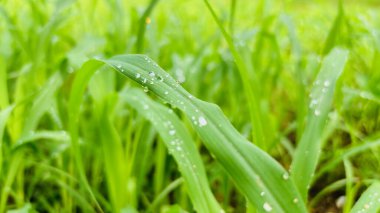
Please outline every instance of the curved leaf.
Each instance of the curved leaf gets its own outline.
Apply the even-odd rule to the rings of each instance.
[[[299,202],[301,198],[293,181],[289,177],[285,169],[269,155],[245,139],[232,125],[217,106],[200,100],[194,97],[178,84],[175,80],[148,57],[141,55],[122,55],[103,61],[121,73],[142,85],[169,103],[185,112],[208,149],[221,164],[234,181],[236,185],[244,194],[252,204],[256,206],[260,212],[306,212],[306,208],[304,202]]]
[[[122,93],[121,98],[129,105],[138,111],[142,115],[148,119],[154,126],[163,139],[166,146],[175,159],[178,165],[185,182],[190,197],[195,208],[199,212],[220,212],[221,208],[212,194],[207,179],[206,173],[200,156],[195,145],[191,139],[191,136],[181,122],[181,121],[172,110],[152,100],[140,90],[134,89],[128,89]]]

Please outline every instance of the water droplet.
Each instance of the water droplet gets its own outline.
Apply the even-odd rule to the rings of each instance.
[[[325,93],[327,92],[327,89],[326,88],[322,88],[322,92]]]
[[[316,99],[312,99],[310,103],[309,107],[312,108],[316,105],[318,104],[318,100]]]
[[[293,201],[293,203],[298,203],[299,199],[298,201],[298,198],[294,198]]]
[[[265,194],[264,190],[263,192],[260,193],[260,196],[264,196]]]
[[[164,94],[167,95],[169,94],[168,91],[165,91]]]
[[[144,92],[148,92],[150,90],[146,87],[142,87],[145,88],[143,90]]]
[[[155,75],[156,74],[152,71],[149,71],[149,76],[154,77]]]
[[[324,82],[324,86],[327,87],[330,85],[330,81],[329,80],[325,80]]]
[[[191,99],[194,97],[191,95],[187,96]]]
[[[267,212],[273,211],[272,210],[272,208],[270,204],[266,202],[263,204],[264,211],[265,210]]]
[[[149,106],[145,104],[143,107],[145,110],[149,109]]]
[[[284,180],[288,180],[289,178],[289,174],[288,173],[284,173],[282,176],[282,177]]]
[[[201,127],[207,125],[207,120],[202,116],[201,115],[198,119],[199,125]]]
[[[177,132],[174,130],[170,130],[169,133],[169,135],[173,135]]]
[[[140,73],[136,73],[136,79],[140,78],[141,76],[141,74]]]
[[[315,117],[316,116],[319,116],[321,114],[320,110],[316,109],[314,112]]]
[[[144,83],[144,85],[147,81],[146,77],[145,79],[144,77],[142,83]]]
[[[370,207],[370,205],[369,204],[365,204],[364,207],[365,209],[369,209]]]
[[[183,149],[179,146],[178,145],[176,149],[179,151],[181,151]]]

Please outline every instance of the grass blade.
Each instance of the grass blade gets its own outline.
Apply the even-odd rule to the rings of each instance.
[[[49,109],[52,106],[53,98],[56,92],[62,83],[62,78],[60,74],[61,73],[55,73],[38,93],[27,113],[26,116],[26,121],[24,125],[23,130],[21,137],[25,137],[35,130],[41,118]]]
[[[0,174],[2,173],[3,161],[3,142],[4,142],[3,138],[6,125],[9,117],[11,113],[14,108],[14,105],[10,105],[12,106],[9,106],[3,110],[0,111]]]
[[[354,206],[351,211],[351,213],[375,213],[379,212],[380,208],[380,184],[379,182],[375,182],[364,192]]]
[[[78,128],[79,119],[80,107],[84,92],[86,88],[87,83],[91,77],[95,72],[101,65],[101,63],[95,61],[91,61],[84,64],[77,74],[71,90],[69,102],[69,131],[71,139],[71,152],[73,156],[76,169],[78,170],[79,180],[84,187],[90,195],[91,198],[97,207],[98,211],[103,212],[95,197],[95,196],[87,180],[85,173],[81,156],[81,152],[79,143]]]
[[[277,212],[306,212],[306,208],[304,202],[298,202],[301,198],[293,181],[288,178],[288,174],[282,166],[266,153],[245,139],[232,125],[217,106],[200,100],[195,98],[183,88],[171,77],[154,62],[150,59],[141,55],[124,55],[114,57],[108,60],[102,60],[121,73],[142,85],[169,103],[183,111],[192,122],[193,126],[202,139],[207,148],[221,164],[234,181],[237,186],[260,212],[270,211]]]
[[[307,191],[313,175],[315,171],[321,148],[321,138],[332,103],[334,92],[336,82],[341,74],[345,65],[348,55],[348,51],[339,49],[334,49],[325,59],[313,87],[310,95],[311,99],[310,103],[310,107],[307,118],[307,125],[296,150],[295,156],[292,163],[291,169],[292,177],[297,185],[298,189],[301,193],[304,201],[307,201]]]
[[[235,60],[236,65],[238,69],[239,74],[242,81],[244,93],[249,109],[250,118],[252,126],[252,132],[253,142],[261,148],[266,149],[268,148],[268,135],[265,134],[265,129],[268,129],[267,120],[265,120],[265,114],[260,106],[261,102],[261,98],[259,94],[259,79],[254,74],[252,80],[249,74],[249,69],[245,63],[243,58],[237,49],[232,38],[224,28],[222,23],[218,18],[216,14],[208,0],[204,0],[207,7],[222,33],[224,38],[226,41]]]
[[[140,90],[134,89],[129,89],[122,93],[121,98],[128,104],[149,120],[157,130],[163,139],[166,146],[175,159],[178,165],[185,182],[190,197],[195,208],[199,212],[220,212],[220,207],[213,195],[208,184],[206,173],[200,156],[195,145],[191,139],[191,136],[182,124],[180,120],[173,112],[173,111],[160,104],[153,101]]]

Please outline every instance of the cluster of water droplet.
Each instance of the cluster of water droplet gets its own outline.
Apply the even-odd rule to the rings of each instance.
[[[323,98],[325,93],[328,91],[330,84],[331,84],[329,80],[325,80],[323,83],[323,85],[321,85],[321,83],[318,79],[314,84],[314,86],[318,88],[317,90],[320,88],[322,88],[321,89],[320,93],[319,91],[315,92],[318,94],[315,94],[311,93],[310,96],[311,99],[310,104],[309,106],[311,110],[314,110],[313,113],[315,116],[319,116],[321,113],[320,104]]]
[[[369,208],[374,205],[374,202],[376,202],[380,203],[380,201],[379,192],[374,192],[374,193],[369,195],[369,198],[372,200],[370,201],[369,202],[364,204],[363,208],[358,211],[358,213],[362,213],[367,212]]]
[[[116,67],[119,71],[123,73],[125,71],[122,65],[118,64],[120,65],[116,65]]]
[[[265,202],[264,201],[263,208],[266,212],[271,212],[273,209],[269,202]],[[263,183],[259,175],[258,177],[257,175],[256,179],[256,183],[260,186],[258,187],[263,187],[264,184]],[[286,181],[289,180],[290,177],[288,172],[286,172],[282,174],[282,179]],[[266,196],[266,192],[265,191],[261,191],[260,194],[261,197],[265,197]],[[292,201],[296,204],[300,201],[299,200],[296,196]]]
[[[201,116],[197,117],[195,116],[191,116],[192,123],[197,126],[202,127],[207,125],[208,123],[206,119],[204,118],[206,117]]]
[[[169,154],[176,156],[177,160],[182,161],[184,165],[185,165],[192,169],[192,170],[196,169],[196,165],[191,162],[187,156],[189,155],[189,154],[183,146],[184,146],[184,144],[182,140],[176,136],[177,133],[171,121],[167,121],[163,123],[165,127],[166,127],[170,130],[168,130],[168,134],[174,138],[169,142]]]

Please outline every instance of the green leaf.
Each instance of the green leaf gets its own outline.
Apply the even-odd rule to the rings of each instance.
[[[379,212],[380,208],[380,184],[379,182],[375,182],[363,193],[350,212],[353,213],[375,213]]]
[[[341,74],[345,65],[348,55],[348,51],[340,49],[334,49],[324,60],[321,69],[313,86],[310,96],[310,105],[305,129],[297,148],[291,167],[291,175],[302,195],[303,200],[307,201],[307,192],[310,183],[315,171],[317,164],[321,148],[321,136],[326,125],[326,122],[333,100],[334,91],[336,82]]]
[[[3,137],[6,125],[9,117],[11,113],[14,108],[14,105],[10,105],[12,106],[9,106],[3,110],[0,111],[0,173],[2,173],[3,161],[3,141],[4,143]]]
[[[195,208],[199,212],[220,212],[220,207],[212,193],[208,183],[206,173],[200,156],[194,143],[191,139],[191,136],[183,125],[181,121],[172,110],[152,100],[140,90],[134,89],[126,89],[121,95],[121,99],[123,100],[145,117],[151,122],[163,139],[164,142],[170,153],[172,154],[178,165],[185,182],[190,197]]]
[[[138,55],[125,55],[114,57],[108,60],[102,60],[121,73],[142,85],[169,103],[183,111],[191,121],[195,129],[208,149],[221,164],[234,181],[236,185],[240,190],[257,209],[261,212],[271,211],[276,212],[306,212],[305,204],[301,202],[301,197],[292,179],[289,179],[285,169],[269,155],[245,139],[232,125],[217,106],[200,100],[194,97],[183,88],[171,77],[154,62],[146,56]]]
[[[41,118],[48,110],[52,105],[54,100],[53,98],[55,94],[55,93],[62,83],[62,78],[59,72],[53,75],[45,85],[41,88],[27,112],[26,117],[26,121],[23,128],[23,132],[21,136],[21,138],[22,138],[29,134],[36,129],[38,123]]]
[[[71,90],[68,108],[69,108],[69,131],[71,139],[71,152],[73,156],[75,165],[77,171],[79,176],[79,180],[84,187],[95,204],[98,211],[103,212],[99,204],[96,199],[94,194],[88,182],[85,174],[79,142],[78,129],[80,107],[85,89],[89,80],[94,73],[101,65],[101,63],[94,61],[86,62],[77,73],[76,77]]]

